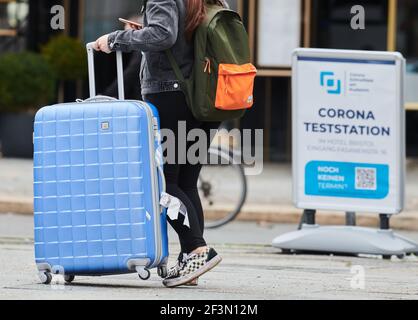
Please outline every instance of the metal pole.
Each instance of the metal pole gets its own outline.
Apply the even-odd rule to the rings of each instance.
[[[383,230],[390,230],[390,220],[391,216],[387,214],[380,214],[380,229]]]
[[[346,212],[346,225],[349,226],[355,226],[357,225],[356,218],[356,213],[354,212]]]
[[[301,230],[303,226],[303,224],[314,225],[316,224],[316,210],[304,210],[301,220],[299,225],[298,230]]]

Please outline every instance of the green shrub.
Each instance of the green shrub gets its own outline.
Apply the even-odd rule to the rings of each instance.
[[[60,35],[50,40],[42,49],[42,54],[51,66],[56,75],[57,79],[62,81],[83,79],[87,74],[87,65],[86,50],[82,43],[78,40],[64,35]]]
[[[27,52],[17,53],[0,55],[0,111],[5,112],[17,112],[26,111],[30,109],[36,109],[50,102],[55,92],[55,82],[54,75],[50,66],[46,60],[41,55]]]

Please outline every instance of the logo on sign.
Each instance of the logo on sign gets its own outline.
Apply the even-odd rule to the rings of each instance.
[[[336,78],[334,72],[330,72],[326,71],[328,72],[321,72],[320,78],[320,82],[321,86],[326,88],[328,94],[340,95],[342,93],[342,89],[341,80]]]

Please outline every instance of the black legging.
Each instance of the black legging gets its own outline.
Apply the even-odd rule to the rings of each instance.
[[[169,218],[169,222],[177,233],[179,237],[182,252],[188,254],[200,247],[207,246],[203,237],[204,229],[204,217],[203,210],[197,187],[198,180],[202,166],[201,164],[193,165],[186,161],[187,164],[177,164],[178,156],[183,157],[186,155],[179,155],[178,139],[177,135],[178,131],[178,125],[180,121],[186,122],[187,132],[193,129],[200,129],[204,130],[210,146],[210,129],[219,129],[220,123],[208,122],[203,123],[196,120],[187,105],[183,92],[165,92],[163,93],[145,95],[144,100],[151,103],[157,107],[160,117],[161,129],[170,129],[175,133],[176,139],[176,164],[165,164],[164,170],[167,186],[167,193],[179,199],[186,206],[190,224],[190,228],[184,225],[184,218],[172,222]],[[187,151],[194,142],[187,143]]]

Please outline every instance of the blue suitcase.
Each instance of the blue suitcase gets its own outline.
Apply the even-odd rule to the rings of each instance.
[[[137,272],[142,280],[150,278],[150,269],[157,268],[160,276],[165,277],[167,273],[168,246],[166,212],[160,205],[160,197],[164,192],[164,184],[158,113],[152,105],[138,101],[123,101],[123,85],[122,54],[117,54],[120,101],[105,97],[95,97],[94,64],[91,43],[87,47],[89,56],[90,93],[93,98],[83,102],[49,106],[40,110],[35,117],[34,134],[34,211],[35,233],[35,257],[41,282],[47,284],[51,282],[53,274],[62,274],[67,282],[73,281],[75,276],[84,275],[96,276]]]

